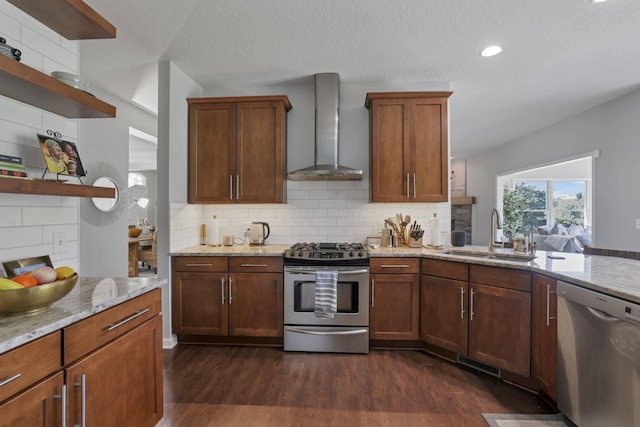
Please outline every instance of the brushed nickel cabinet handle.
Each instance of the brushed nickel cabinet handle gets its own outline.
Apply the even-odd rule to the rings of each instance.
[[[222,299],[221,304],[224,305],[225,303],[225,279],[223,278],[221,278],[221,289]]]
[[[229,278],[228,289],[228,300],[230,306],[232,303],[233,298],[232,295],[232,278]]]
[[[241,267],[269,267],[269,264],[241,264]]]
[[[475,293],[473,289],[471,289],[470,292],[470,319],[472,322],[475,313],[474,312],[474,295]]]
[[[0,387],[1,387],[17,379],[21,376],[21,373],[18,373],[0,382]]]
[[[111,331],[121,326],[150,311],[150,307],[146,309],[137,311],[132,315],[117,323],[113,324],[109,324],[107,327],[107,331]]]
[[[233,200],[233,175],[231,175],[229,176],[230,184],[230,200]]]
[[[406,186],[407,189],[406,196],[408,200],[410,197],[410,192],[409,194],[410,188],[410,175],[411,174],[407,173],[407,177]]]
[[[550,294],[553,293],[555,294],[555,292],[550,290],[550,285],[547,285],[546,298],[546,326],[550,326],[550,320],[553,320],[557,318],[555,317],[550,317]]]
[[[416,173],[414,171],[413,176],[413,194],[414,200],[417,196],[416,197],[417,192],[416,177]]]
[[[379,267],[384,268],[408,268],[411,266],[406,264],[402,265],[398,264],[399,265],[382,265]]]
[[[81,374],[81,383],[74,383],[74,387],[81,387],[81,422],[80,427],[86,427],[86,374]]]
[[[375,293],[375,279],[371,279],[372,284],[371,299],[371,305],[372,309],[374,307]]]
[[[188,267],[210,267],[214,266],[210,263],[189,263],[185,265]]]
[[[66,384],[63,384],[61,388],[61,394],[59,395],[53,395],[54,399],[61,399],[61,416],[62,418],[61,427],[66,427],[67,411],[67,401]]]
[[[236,175],[236,199],[239,199],[240,197],[240,186],[239,188],[240,176],[238,175]]]
[[[465,290],[464,292],[464,287],[462,287],[460,288],[461,294],[461,319],[464,319],[464,313],[465,315],[464,306],[464,296]]]

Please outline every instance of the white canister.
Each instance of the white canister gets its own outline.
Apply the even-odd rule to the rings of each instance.
[[[220,246],[221,242],[219,226],[219,221],[215,214],[209,222],[209,226],[207,228],[207,244],[210,246]]]
[[[434,247],[438,247],[442,245],[441,241],[440,226],[440,221],[437,217],[437,213],[433,213],[433,218],[430,223],[429,228],[430,226],[430,244]]]

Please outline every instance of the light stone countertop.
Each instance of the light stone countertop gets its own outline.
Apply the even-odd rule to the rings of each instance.
[[[65,297],[53,304],[50,308],[31,314],[8,316],[0,316],[0,354],[55,331],[102,311],[143,294],[166,284],[168,279],[146,278],[103,278],[81,277],[72,291]]]
[[[379,247],[375,249],[369,248],[370,257],[413,257],[439,259],[474,264],[526,270],[539,273],[640,304],[640,261],[636,260],[610,256],[586,255],[575,253],[537,251],[535,259],[527,262],[499,259],[481,258],[443,253],[442,248],[433,248],[427,247],[417,248],[401,247],[395,248]],[[173,252],[169,255],[176,256],[279,256],[292,245],[276,245],[250,246],[245,244],[225,247],[196,246]],[[487,251],[486,246],[465,246],[458,248],[447,247],[443,249],[459,249],[483,252]],[[548,255],[561,257],[564,259],[550,259]]]

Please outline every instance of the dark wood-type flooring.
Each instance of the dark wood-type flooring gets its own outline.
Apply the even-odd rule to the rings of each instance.
[[[209,426],[342,426],[357,427],[390,426],[407,427],[430,426],[488,427],[480,413],[553,413],[551,409],[536,395],[492,377],[419,351],[397,350],[374,350],[368,355],[284,352],[281,348],[259,347],[231,347],[182,345],[164,351],[164,417],[157,427],[182,426],[204,427]]]

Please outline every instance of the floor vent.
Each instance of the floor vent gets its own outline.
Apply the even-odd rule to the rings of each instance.
[[[457,357],[457,363],[458,363],[471,368],[487,374],[501,379],[501,369],[492,366],[466,357],[458,354]]]

